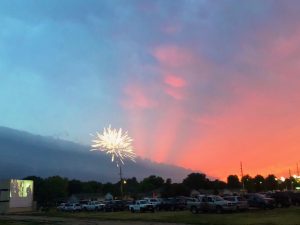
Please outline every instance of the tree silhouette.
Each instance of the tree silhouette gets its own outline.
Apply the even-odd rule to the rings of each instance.
[[[237,189],[241,188],[241,184],[237,175],[229,175],[227,178],[227,187],[230,189]]]
[[[249,175],[246,175],[242,177],[242,183],[244,183],[244,185],[245,189],[249,192],[254,192],[255,188],[254,190],[254,182],[253,178]]]
[[[163,178],[162,178],[158,176],[152,175],[148,177],[143,179],[140,185],[141,185],[141,190],[145,192],[152,191],[161,187],[164,183],[164,182]]]
[[[198,190],[202,188],[203,189],[208,187],[208,184],[209,180],[207,179],[205,174],[199,173],[191,173],[183,180],[183,184],[189,188],[192,189]]]
[[[265,181],[264,177],[260,175],[256,175],[254,178],[254,183],[255,191],[257,192],[264,191],[265,189]]]
[[[278,186],[277,177],[276,179],[275,175],[271,174],[269,175],[265,178],[265,186],[267,190],[275,190],[279,189],[279,184]]]

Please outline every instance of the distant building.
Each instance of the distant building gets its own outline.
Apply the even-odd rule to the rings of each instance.
[[[33,181],[29,180],[24,180],[10,179],[12,180],[8,180],[0,181],[0,213],[25,212],[32,211],[33,209]]]

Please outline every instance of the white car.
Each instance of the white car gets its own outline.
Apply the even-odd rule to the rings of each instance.
[[[58,205],[56,209],[59,211],[63,211],[63,209],[67,203],[61,203],[59,206]]]
[[[149,203],[145,200],[139,200],[134,203],[136,204],[129,205],[129,209],[132,213],[137,212],[142,212],[149,211],[154,212],[155,210],[155,209],[154,205]]]
[[[82,210],[89,211],[100,211],[104,209],[105,204],[102,203],[97,201],[90,201],[84,204],[82,204]]]
[[[71,212],[81,211],[82,209],[81,205],[77,203],[67,203],[62,209],[62,211]]]
[[[243,211],[241,210],[247,210],[249,207],[248,202],[245,198],[238,196],[227,196],[222,198],[226,199],[225,200],[235,203],[237,207],[237,210]]]

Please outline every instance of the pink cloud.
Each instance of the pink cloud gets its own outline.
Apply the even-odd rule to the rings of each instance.
[[[300,157],[299,148],[300,121],[298,117],[300,97],[300,68],[299,64],[300,56],[300,33],[296,31],[292,34],[279,37],[265,34],[261,36],[255,35],[260,38],[255,44],[247,44],[237,52],[236,57],[232,58],[232,63],[226,66],[213,63],[200,56],[194,54],[188,49],[170,45],[161,46],[154,49],[153,54],[158,61],[157,70],[161,76],[157,84],[157,89],[147,84],[139,88],[138,94],[129,92],[131,108],[140,109],[160,105],[159,110],[148,124],[149,114],[139,110],[139,120],[132,123],[135,128],[135,135],[139,139],[136,143],[138,150],[142,155],[156,161],[171,163],[201,171],[213,176],[224,178],[229,174],[239,174],[239,162],[244,161],[244,172],[254,176],[258,173],[265,175],[271,173],[286,175],[287,169]],[[207,90],[208,95],[195,89],[199,86],[212,88]],[[138,114],[130,115],[136,120]],[[170,101],[169,96],[173,99],[179,101]]]
[[[164,45],[166,46],[161,46],[154,49],[153,54],[154,56],[162,66],[170,67],[175,68],[186,66],[187,66],[195,62],[195,59],[193,55],[190,51],[185,48],[180,47],[173,45]]]
[[[170,74],[165,76],[164,81],[165,83],[172,87],[179,88],[186,86],[186,81],[178,76],[174,75],[170,75]]]
[[[126,99],[121,102],[124,108],[131,109],[147,109],[155,107],[157,104],[157,102],[149,96],[147,95],[145,89],[144,90],[143,86],[135,85],[129,85],[131,86],[127,86],[124,90],[125,96],[126,94]]]

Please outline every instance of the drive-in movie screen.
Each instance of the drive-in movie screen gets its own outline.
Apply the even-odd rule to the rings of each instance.
[[[30,207],[32,206],[33,196],[33,181],[27,180],[18,180],[14,179],[10,181],[10,207]]]

